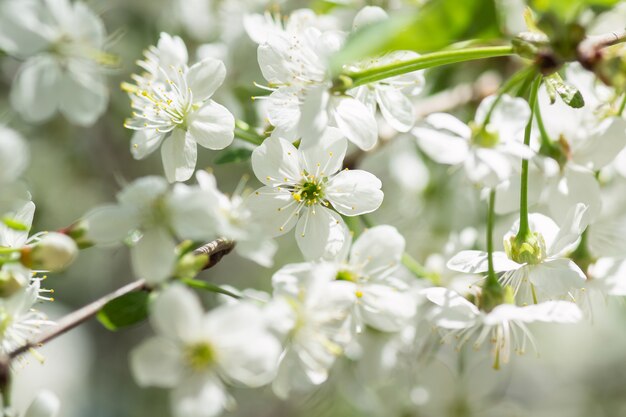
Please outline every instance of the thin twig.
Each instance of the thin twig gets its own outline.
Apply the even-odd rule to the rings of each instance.
[[[49,330],[40,334],[30,341],[10,352],[6,355],[9,361],[0,361],[0,377],[4,366],[9,366],[10,361],[31,349],[39,347],[85,322],[95,316],[109,301],[129,293],[137,291],[152,291],[143,278],[142,279],[126,285],[71,313],[59,320],[55,326]],[[211,268],[221,260],[223,256],[231,252],[235,246],[235,242],[224,239],[216,239],[196,249],[193,254],[200,255],[207,254],[209,256],[203,269]]]
[[[581,42],[580,43],[577,50],[578,60],[585,68],[592,69],[597,62],[602,58],[602,50],[607,47],[626,41],[626,30],[619,31],[595,36],[590,36]]]

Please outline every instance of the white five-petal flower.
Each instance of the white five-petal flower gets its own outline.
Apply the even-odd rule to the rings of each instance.
[[[91,126],[106,110],[109,95],[104,74],[106,68],[117,64],[117,58],[105,52],[106,32],[102,21],[85,3],[66,0],[9,0],[0,5],[0,48],[10,54],[26,61],[20,68],[13,83],[11,94],[11,105],[29,122],[38,123],[49,119],[58,111],[73,123],[83,126]]]
[[[211,220],[210,197],[199,188],[178,184],[171,192],[164,178],[152,176],[138,179],[124,188],[117,196],[118,203],[95,208],[85,215],[88,225],[87,238],[97,244],[108,245],[123,242],[130,238],[132,246],[131,251],[131,260],[135,274],[151,283],[160,283],[172,274],[176,257],[175,250],[177,242],[175,236],[181,239],[206,240],[212,238],[215,232]]]
[[[154,151],[160,146],[165,174],[170,182],[188,180],[195,169],[197,158],[197,145],[210,149],[222,149],[231,144],[234,138],[234,117],[226,108],[211,99],[216,90],[224,81],[226,70],[223,63],[217,59],[207,58],[187,68],[186,63],[187,53],[184,43],[178,38],[163,33],[158,46],[146,51],[146,60],[139,64],[149,72],[141,76],[134,76],[136,85],[124,83],[122,88],[129,93],[134,116],[125,123],[126,127],[137,131],[132,139],[131,152],[136,159],[141,159]]]
[[[530,213],[529,224],[532,234],[528,241],[521,244],[514,241],[519,229],[518,220],[504,238],[505,252],[494,251],[494,268],[496,272],[502,272],[501,283],[505,286],[511,286],[519,303],[533,303],[560,298],[572,298],[575,291],[583,287],[586,281],[586,275],[574,262],[566,257],[576,246],[589,221],[588,207],[583,204],[578,204],[569,211],[560,228],[550,217],[537,213]],[[484,273],[488,271],[487,252],[469,250],[460,252],[448,261],[447,267],[453,270],[466,273]]]
[[[171,396],[172,413],[177,417],[211,417],[219,415],[225,408],[230,408],[233,402],[226,389],[225,384],[239,383],[251,387],[258,387],[269,383],[274,377],[281,349],[279,342],[266,328],[266,324],[258,307],[244,302],[221,306],[207,313],[204,312],[197,296],[185,287],[175,284],[162,292],[152,306],[150,318],[157,335],[145,341],[130,354],[131,368],[138,385],[173,389]]]
[[[467,125],[451,115],[443,113],[435,113],[428,116],[416,127],[412,130],[421,149],[436,162],[449,165],[463,165],[470,181],[488,187],[494,187],[510,177],[521,158],[527,159],[533,156],[531,149],[523,144],[523,131],[530,118],[530,108],[525,100],[502,94],[499,100],[494,96],[486,97],[478,107],[474,122]]]
[[[511,351],[521,354],[525,352],[527,343],[531,344],[536,351],[534,339],[526,324],[534,322],[559,323],[575,323],[581,320],[584,315],[576,304],[566,301],[548,301],[537,304],[525,306],[518,306],[510,304],[502,304],[497,306],[489,312],[480,311],[476,306],[456,292],[440,287],[424,289],[421,293],[433,304],[426,315],[433,324],[443,330],[443,339],[453,337],[458,340],[458,348],[462,347],[465,343],[473,339],[475,348],[480,348],[487,339],[493,344],[494,368],[498,368],[501,362],[505,364],[509,362]]]
[[[344,222],[338,213],[348,216],[355,216],[371,212],[377,209],[382,202],[383,196],[380,180],[370,173],[360,170],[340,170],[348,143],[337,129],[327,128],[319,146],[302,149],[298,149],[285,139],[274,137],[268,139],[252,153],[252,164],[255,175],[265,185],[250,196],[250,206],[255,208],[254,214],[268,229],[273,236],[278,236],[286,233],[295,227],[297,243],[304,255],[311,260],[326,256],[333,256],[341,250],[346,238]]]

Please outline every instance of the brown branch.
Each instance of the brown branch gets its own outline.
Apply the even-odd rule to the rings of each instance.
[[[591,70],[602,57],[603,49],[610,46],[626,41],[626,30],[594,36],[589,36],[578,45],[577,52],[578,61],[587,69]]]
[[[151,291],[151,289],[146,283],[144,278],[124,286],[63,317],[54,327],[49,330],[38,335],[30,341],[10,352],[5,356],[10,360],[6,361],[0,360],[0,377],[5,367],[10,365],[10,361],[33,348],[39,347],[87,321],[96,315],[109,301],[132,292],[139,291]],[[212,267],[220,261],[222,257],[231,252],[235,246],[235,242],[224,239],[216,239],[196,249],[193,254],[200,255],[208,255],[207,261],[203,268],[204,270]]]

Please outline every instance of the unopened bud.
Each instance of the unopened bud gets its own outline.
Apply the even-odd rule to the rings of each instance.
[[[36,243],[31,246],[27,246],[22,249],[21,261],[23,265],[31,269],[40,270],[44,270],[52,272],[57,272],[63,270],[73,262],[77,256],[78,248],[73,239],[64,234],[52,232],[45,235]]]

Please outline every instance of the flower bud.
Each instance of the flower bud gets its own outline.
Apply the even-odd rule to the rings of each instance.
[[[21,261],[23,265],[29,268],[37,270],[44,270],[52,272],[57,272],[63,270],[73,262],[77,256],[78,248],[73,239],[64,234],[52,232],[45,235],[34,245],[23,248],[22,252]]]
[[[24,417],[55,417],[58,415],[60,408],[60,402],[57,396],[53,393],[49,391],[40,391],[25,413]]]

